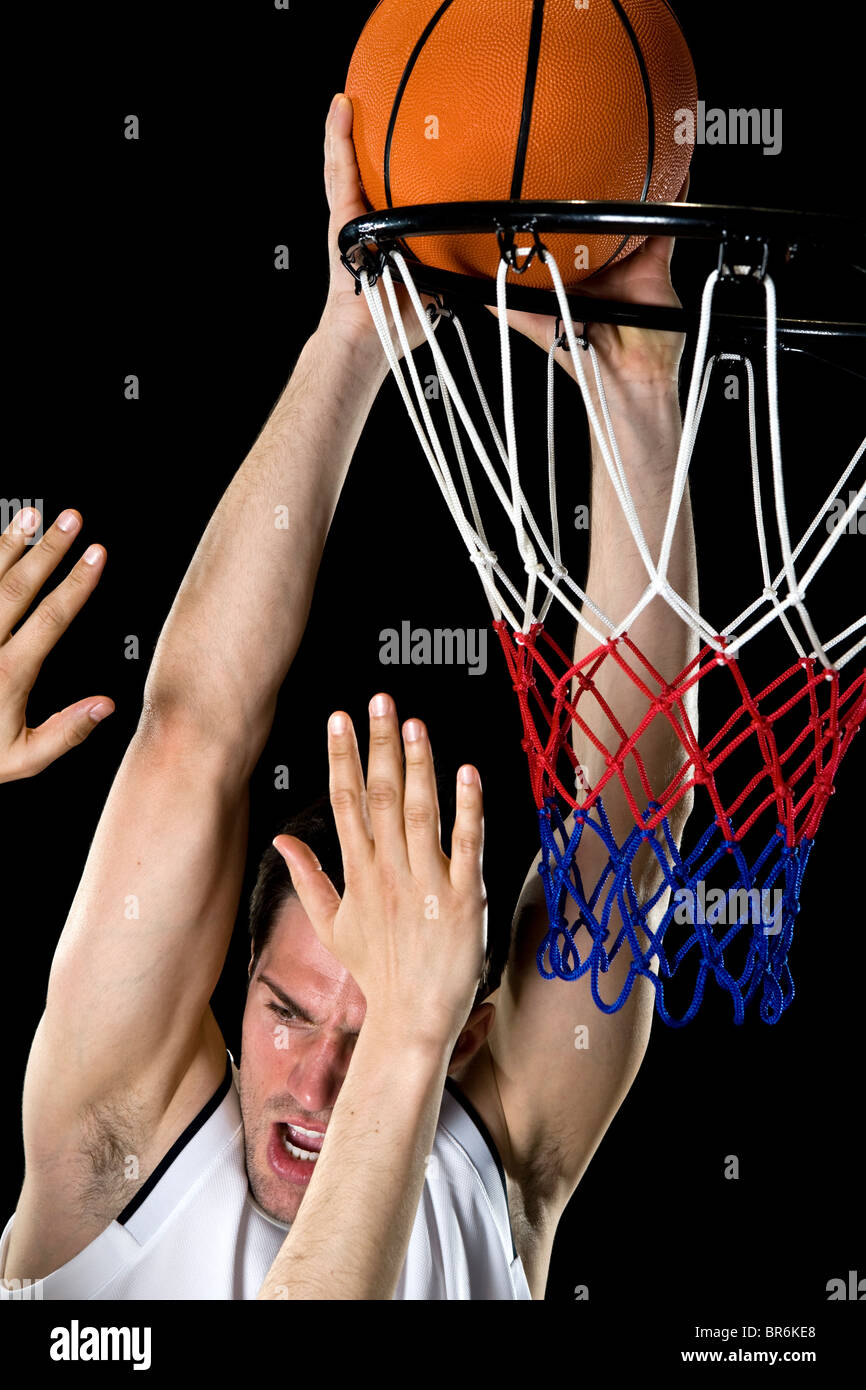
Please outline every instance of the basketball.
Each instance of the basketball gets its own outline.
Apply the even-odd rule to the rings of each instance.
[[[520,199],[669,202],[679,197],[688,171],[693,146],[676,141],[678,113],[697,110],[697,84],[692,58],[675,15],[663,0],[452,0],[381,0],[364,28],[351,60],[345,90],[354,106],[354,140],[364,193],[371,210],[429,203]],[[496,238],[488,234],[412,237],[405,244],[418,261],[449,271],[494,279],[500,258]],[[544,235],[568,289],[635,250],[644,238],[614,234],[576,237],[572,232]],[[550,288],[550,274],[536,257],[521,279],[526,286]]]

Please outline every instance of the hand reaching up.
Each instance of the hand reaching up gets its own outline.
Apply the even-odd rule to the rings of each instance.
[[[36,597],[72,545],[83,521],[75,510],[65,511],[32,548],[27,544],[39,525],[39,514],[28,508],[18,514],[0,538],[0,783],[32,777],[87,738],[99,721],[114,711],[114,703],[106,697],[91,696],[71,704],[32,730],[26,723],[27,702],[43,662],[92,593],[101,578],[107,552],[99,545],[91,545],[66,576],[22,622]]]

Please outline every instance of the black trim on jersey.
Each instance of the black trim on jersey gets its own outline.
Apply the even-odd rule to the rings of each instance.
[[[232,1070],[231,1057],[227,1053],[226,1070],[225,1075],[218,1089],[183,1132],[143,1185],[116,1219],[119,1224],[125,1224],[159,1183],[180,1153],[198,1131],[215,1112],[227,1094],[232,1082]]]
[[[461,1106],[475,1125],[489,1150],[494,1161],[499,1174],[506,1200],[506,1210],[509,1215],[509,1233],[511,1237],[512,1249],[512,1258],[516,1258],[517,1254],[511,1229],[510,1212],[508,1205],[508,1193],[504,1167],[498,1150],[494,1140],[483,1120],[471,1102],[459,1088],[458,1084],[450,1076],[445,1078],[445,1088]]]

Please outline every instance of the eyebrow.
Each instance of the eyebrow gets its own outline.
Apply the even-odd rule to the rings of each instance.
[[[316,1022],[305,1009],[283,991],[279,985],[266,975],[260,973],[259,982],[267,986],[285,1007],[290,1010],[304,1021],[311,1024]]]

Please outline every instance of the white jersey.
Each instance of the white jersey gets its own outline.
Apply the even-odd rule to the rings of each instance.
[[[0,1288],[0,1299],[41,1297],[47,1300],[254,1300],[290,1228],[268,1216],[254,1201],[248,1185],[237,1070],[229,1055],[224,1082],[120,1215],[80,1253],[41,1281],[41,1290]],[[487,1129],[470,1104],[448,1078],[420,1200],[395,1298],[409,1300],[523,1300],[531,1297],[522,1264],[512,1243],[503,1167]],[[0,1239],[0,1280],[4,1274],[13,1214]]]

